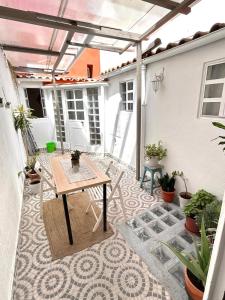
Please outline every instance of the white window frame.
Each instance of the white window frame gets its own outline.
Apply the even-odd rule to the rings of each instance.
[[[70,109],[68,108],[68,103],[67,105],[68,120],[73,121],[77,121],[84,122],[85,118],[84,107],[84,96],[83,89],[67,89],[66,91],[65,89],[66,100],[67,104],[68,102],[73,102],[74,104],[74,109]],[[79,102],[77,101],[82,101],[83,105],[83,109],[77,109],[76,106],[76,102]],[[82,120],[77,118],[77,113],[78,113],[83,111],[84,117]],[[76,98],[75,92],[78,91],[78,90],[82,92],[82,98]],[[69,92],[69,91],[73,93],[73,98],[71,99],[67,98],[67,92]],[[69,116],[69,112],[74,112],[75,116],[75,118],[74,119],[70,119]]]
[[[134,110],[134,80],[126,80],[128,81],[123,81],[119,83],[120,87],[121,104],[121,109],[122,111],[133,112]],[[132,90],[128,90],[128,84],[132,82],[133,84],[133,88]],[[126,83],[124,84],[126,84],[126,92],[122,91],[122,84]],[[133,100],[128,100],[128,94],[132,94],[131,93],[133,94]],[[128,104],[132,104],[133,105],[133,109],[132,110],[128,109]],[[124,94],[125,94],[126,96],[126,98],[124,102],[122,96]],[[125,102],[125,108],[124,110],[123,105]]]
[[[205,63],[203,71],[201,89],[198,116],[198,117],[205,118],[225,118],[225,77],[220,79],[213,79],[207,80],[207,71],[209,66],[217,65],[218,64],[225,63],[225,58],[221,59]],[[221,98],[204,98],[205,88],[206,85],[211,84],[217,84],[219,83],[223,83],[223,89]],[[210,115],[203,115],[202,112],[203,108],[203,104],[208,102],[209,103],[217,102],[221,102],[220,107],[219,114],[218,116]]]

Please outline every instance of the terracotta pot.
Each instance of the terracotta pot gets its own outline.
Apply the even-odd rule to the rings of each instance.
[[[184,275],[185,283],[185,287],[187,291],[188,294],[192,300],[201,300],[203,299],[203,295],[204,293],[193,284],[188,275],[188,272],[186,267],[185,270]]]
[[[192,194],[190,193],[181,192],[180,194],[179,192],[179,199],[180,207],[183,209],[187,204],[191,198],[192,196]]]
[[[32,172],[31,170],[26,173],[29,179],[30,178],[32,180],[40,180],[40,176],[35,172]]]
[[[197,224],[196,220],[190,217],[186,217],[186,220],[185,225],[186,229],[193,233],[198,234],[199,234],[199,228]]]
[[[174,198],[175,192],[176,191],[170,192],[163,191],[161,188],[161,195],[162,199],[166,202],[172,202]]]

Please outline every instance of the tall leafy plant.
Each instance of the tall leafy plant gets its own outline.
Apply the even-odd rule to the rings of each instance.
[[[211,256],[212,250],[212,246],[207,237],[205,227],[204,219],[203,217],[201,224],[201,235],[200,244],[197,244],[194,240],[195,246],[196,257],[188,253],[189,254],[185,253],[179,251],[174,247],[166,243],[162,242],[165,245],[174,253],[181,262],[195,277],[199,279],[204,287],[205,287]]]
[[[172,176],[168,176],[170,175],[167,173],[160,178],[158,178],[159,183],[163,191],[168,192],[174,192],[175,190],[174,185],[175,187],[175,175],[176,174],[172,173]]]
[[[30,109],[26,109],[23,105],[19,105],[13,112],[14,123],[16,131],[18,131],[19,128],[23,134],[25,134],[28,127],[31,126],[30,118],[32,118],[32,110]]]

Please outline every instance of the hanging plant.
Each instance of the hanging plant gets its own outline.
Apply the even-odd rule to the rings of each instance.
[[[31,123],[29,119],[32,118],[32,111],[31,109],[27,109],[22,105],[20,105],[13,111],[14,125],[17,132],[19,128],[23,134],[26,133],[27,128],[31,126]]]

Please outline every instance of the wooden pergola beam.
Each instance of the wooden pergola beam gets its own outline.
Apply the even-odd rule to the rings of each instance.
[[[47,50],[43,49],[35,48],[24,47],[12,45],[3,44],[1,45],[0,46],[4,49],[2,50],[9,51],[17,52],[28,53],[34,54],[45,55],[57,56],[61,53],[60,52]]]
[[[104,44],[96,45],[96,44],[80,43],[74,42],[70,42],[69,45],[74,46],[82,47],[86,48],[97,49],[105,51],[107,51],[120,53],[124,50],[122,48],[114,47],[109,46]]]
[[[179,3],[171,0],[142,0],[142,1],[150,3],[154,5],[156,5],[167,9],[172,10],[176,9],[179,5]],[[189,7],[183,7],[185,8],[181,9],[180,13],[187,14],[189,14],[191,12],[191,8]]]

